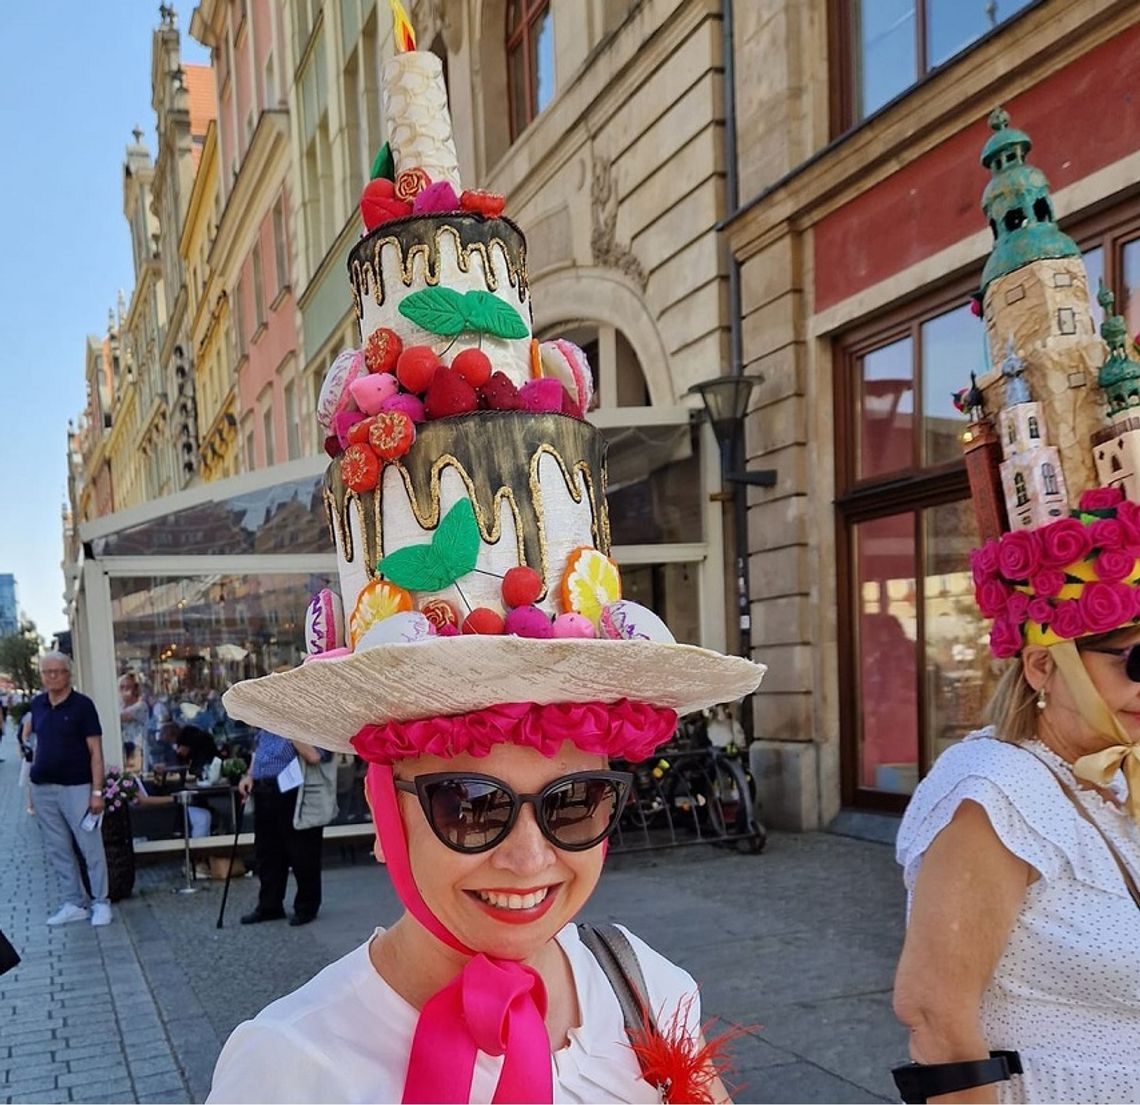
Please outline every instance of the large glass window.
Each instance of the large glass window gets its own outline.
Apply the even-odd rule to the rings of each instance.
[[[554,95],[554,29],[549,0],[509,0],[507,7],[506,48],[509,93],[511,138],[516,138],[549,103]]]
[[[843,101],[849,105],[836,122],[837,132],[869,116],[928,73],[971,46],[976,41],[1027,6],[1032,0],[840,0],[835,14],[846,33],[840,33],[840,70],[835,77],[844,87]]]

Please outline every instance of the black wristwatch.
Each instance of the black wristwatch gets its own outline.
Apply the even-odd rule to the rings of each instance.
[[[955,1093],[993,1083],[1008,1081],[1011,1076],[1023,1073],[1018,1051],[991,1051],[989,1059],[960,1061],[935,1064],[908,1063],[893,1069],[892,1074],[903,1102],[919,1105],[930,1098]]]

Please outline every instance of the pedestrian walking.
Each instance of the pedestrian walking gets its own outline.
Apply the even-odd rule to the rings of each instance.
[[[254,801],[255,854],[260,885],[257,907],[240,918],[243,925],[282,919],[289,871],[297,881],[290,926],[304,925],[316,919],[322,901],[321,870],[323,827],[336,815],[335,770],[332,753],[262,729],[258,734],[250,769],[238,784],[243,800],[253,793]]]
[[[99,826],[104,807],[102,784],[104,773],[101,726],[94,703],[71,686],[71,658],[60,652],[46,652],[41,660],[40,670],[45,690],[33,698],[30,706],[31,726],[36,735],[35,754],[30,773],[34,805],[47,856],[56,873],[63,902],[47,923],[54,926],[89,919],[97,927],[111,922],[106,861]],[[77,852],[86,864],[90,888],[90,899],[83,885]]]
[[[34,760],[35,735],[32,729],[32,716],[29,708],[20,718],[17,736],[21,757],[18,785],[23,792],[25,797],[26,812],[30,815],[35,814],[31,781],[31,767]]]
[[[148,739],[149,707],[142,696],[138,676],[133,672],[126,672],[119,679],[118,688],[120,703],[120,722],[123,745],[131,744],[143,756],[143,771],[153,772],[154,764],[152,743]]]

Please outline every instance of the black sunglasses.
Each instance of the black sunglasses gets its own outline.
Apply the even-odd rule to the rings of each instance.
[[[629,772],[596,771],[576,773],[556,778],[535,794],[518,794],[504,781],[477,773],[429,773],[416,776],[413,780],[394,780],[396,789],[417,795],[426,819],[439,840],[454,851],[474,855],[493,848],[508,836],[524,803],[533,806],[538,827],[548,842],[565,851],[584,851],[594,847],[614,831],[633,780]]]
[[[1084,651],[1120,657],[1124,657],[1124,666],[1126,675],[1131,681],[1140,683],[1140,643],[1125,647],[1088,647],[1080,650]]]

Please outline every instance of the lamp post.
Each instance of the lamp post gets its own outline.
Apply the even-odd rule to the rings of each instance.
[[[774,487],[777,473],[771,469],[747,471],[744,443],[744,420],[753,389],[764,380],[758,375],[727,375],[693,385],[687,393],[700,395],[720,451],[722,484],[736,485],[730,490],[724,490],[712,497],[720,501],[733,503],[735,581],[738,609],[739,653],[748,658],[751,653],[750,599],[748,581],[748,550],[746,486]],[[741,720],[748,738],[752,738],[751,709],[745,707]]]

